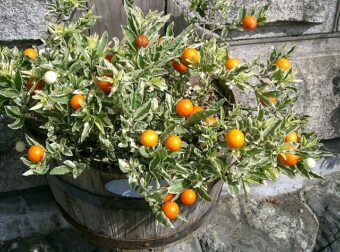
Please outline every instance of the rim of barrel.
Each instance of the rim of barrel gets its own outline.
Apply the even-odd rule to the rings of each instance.
[[[52,183],[65,193],[71,197],[76,198],[80,200],[98,206],[96,207],[101,207],[117,209],[151,210],[149,205],[144,198],[140,198],[124,197],[120,195],[112,193],[112,196],[106,196],[95,194],[75,186],[66,182],[54,175],[47,175],[48,181]]]
[[[139,240],[135,240],[113,239],[111,238],[93,231],[79,223],[75,220],[57,203],[57,205],[63,217],[76,229],[82,234],[99,245],[112,249],[112,248],[129,249],[142,249],[159,247],[164,246],[169,244],[180,240],[186,237],[199,228],[205,221],[210,215],[217,205],[218,198],[207,211],[203,215],[200,219],[193,223],[189,227],[179,231],[172,235],[157,239]],[[218,194],[220,196],[221,189]]]

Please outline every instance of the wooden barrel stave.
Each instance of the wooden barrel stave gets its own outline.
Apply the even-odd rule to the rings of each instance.
[[[113,209],[109,207],[100,207],[77,197],[66,192],[52,181],[52,177],[49,177],[49,182],[53,193],[58,204],[67,215],[67,219],[72,219],[73,224],[79,225],[98,238],[97,242],[101,243],[101,240],[105,240],[104,245],[108,247],[111,243],[112,247],[135,248],[145,243],[142,247],[144,248],[154,244],[165,245],[167,241],[174,241],[183,237],[192,231],[192,226],[199,222],[212,207],[218,199],[222,184],[221,181],[214,184],[210,190],[210,194],[214,200],[210,203],[203,200],[199,200],[192,206],[185,206],[181,207],[182,214],[187,218],[188,222],[184,222],[180,220],[173,220],[174,229],[166,227],[157,222],[153,214],[150,209]],[[67,176],[60,176],[64,182],[69,184],[79,189],[86,188],[87,191],[99,196],[106,196],[111,193],[105,191],[104,185],[106,181],[116,175],[104,174],[98,171],[92,171],[79,180],[75,180]],[[97,185],[102,179],[101,186]],[[112,200],[117,200],[116,198],[111,196]],[[178,237],[179,232],[182,236]],[[141,199],[140,202],[146,202]],[[110,243],[110,239],[114,242]],[[88,183],[89,179],[92,182]]]

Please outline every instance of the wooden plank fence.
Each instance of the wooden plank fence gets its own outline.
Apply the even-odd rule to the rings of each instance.
[[[124,9],[124,0],[88,0],[88,7],[91,8],[94,6],[94,14],[101,17],[97,22],[94,28],[90,30],[90,34],[95,32],[101,34],[105,31],[107,31],[110,37],[115,37],[122,38],[121,26],[126,24],[126,17]],[[171,13],[171,18],[170,22],[175,22],[175,33],[177,34],[182,31],[185,26],[185,22],[173,0],[134,0],[133,5],[140,7],[146,14],[151,10],[157,10],[163,12],[167,14]]]

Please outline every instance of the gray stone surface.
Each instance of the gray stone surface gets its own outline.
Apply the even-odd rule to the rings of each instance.
[[[332,178],[317,185],[307,188],[303,192],[303,196],[310,207],[317,217],[319,222],[319,228],[315,250],[318,251],[322,250],[325,251],[340,251],[340,173],[338,173],[334,175],[333,174]]]
[[[44,6],[45,0],[0,0],[0,41],[25,40],[35,40],[41,38],[41,33],[45,28],[45,24],[44,17],[45,10]]]
[[[279,49],[284,46],[287,48],[297,45],[296,50],[292,58],[294,68],[297,73],[297,78],[303,81],[295,85],[299,88],[299,98],[294,106],[294,110],[299,113],[311,116],[308,129],[315,131],[321,138],[330,138],[340,136],[340,46],[340,38],[323,38],[325,39],[306,40],[279,42],[237,45],[231,45],[231,55],[245,61],[255,59],[259,54],[264,61],[269,55],[273,48]],[[238,102],[247,106],[254,106],[256,103],[254,94],[250,93],[245,95],[237,89],[234,89],[238,98]]]
[[[0,192],[4,192],[16,190],[20,190],[28,188],[47,184],[44,176],[30,176],[26,177],[21,175],[28,169],[20,160],[21,154],[15,151],[15,145],[17,141],[25,141],[24,135],[22,132],[9,129],[6,125],[0,123]]]
[[[33,251],[36,252],[62,252],[66,251],[79,252],[109,252],[109,250],[99,247],[83,238],[78,232],[72,229],[62,229],[62,230],[50,233],[51,234],[45,235],[37,234],[29,237],[8,241],[1,245],[0,246],[0,251],[15,252]]]
[[[229,197],[222,200],[206,225],[201,231],[202,235],[198,234],[204,251],[297,251],[312,251],[314,246],[318,228],[318,222],[314,215],[306,205],[295,195],[287,195],[283,197],[276,198],[274,202],[268,202],[264,201],[257,203],[251,200],[247,201],[245,197],[231,198]]]
[[[48,190],[41,191],[32,189],[24,193],[9,195],[4,193],[0,194],[0,241],[15,239],[19,237],[26,237],[36,233],[45,234],[69,226],[61,216],[58,210],[52,195]]]

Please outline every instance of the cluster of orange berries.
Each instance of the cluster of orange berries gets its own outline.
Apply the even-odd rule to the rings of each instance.
[[[296,165],[300,160],[301,159],[300,156],[293,154],[289,153],[285,153],[284,156],[281,154],[278,155],[278,162],[283,165],[289,166],[290,167]],[[295,132],[290,132],[284,139],[284,140],[286,143],[286,150],[293,150],[293,151],[297,149],[292,143],[295,143],[300,141],[298,134]]]
[[[175,70],[180,73],[184,72],[188,70],[188,66],[192,64],[197,64],[199,61],[199,53],[197,49],[193,48],[187,48],[185,49],[184,49],[179,60],[174,60],[172,61],[172,65]]]
[[[175,196],[174,194],[168,193],[164,198],[162,208],[162,210],[166,217],[167,217],[172,220],[176,218],[178,215],[180,211],[179,205],[174,201],[172,200],[176,197]],[[197,199],[196,192],[192,189],[186,189],[181,193],[180,198],[182,204],[187,206],[192,205],[196,202],[196,197]]]

